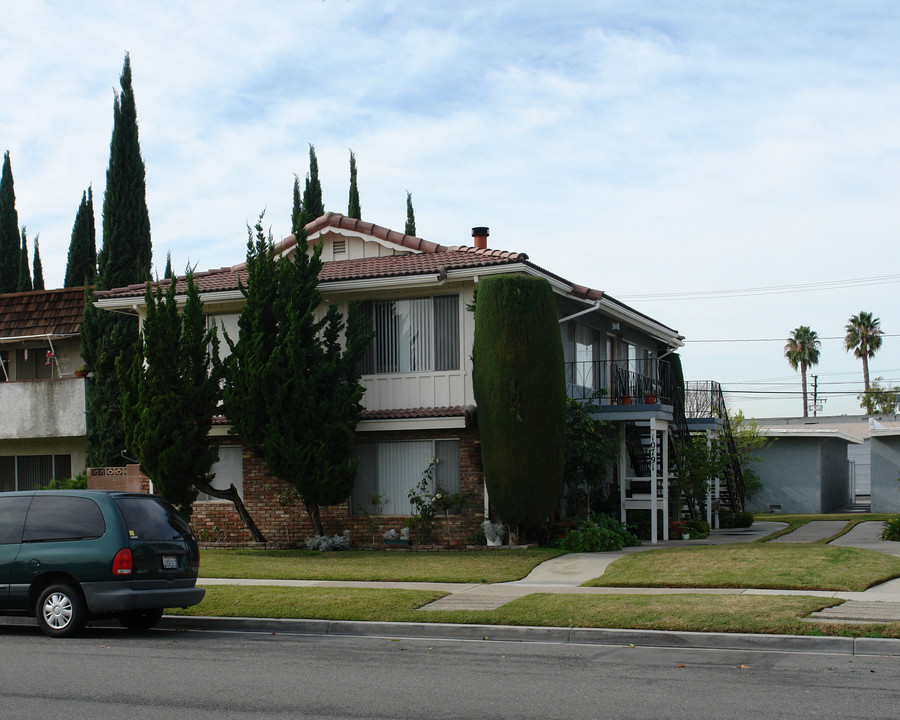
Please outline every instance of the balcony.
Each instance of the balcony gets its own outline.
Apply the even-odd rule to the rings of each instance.
[[[581,400],[589,399],[597,390],[604,390],[605,394],[601,399],[601,405],[671,405],[674,391],[674,384],[671,380],[671,374],[668,362],[655,360],[648,363],[641,363],[641,370],[634,369],[626,362],[595,361],[570,362],[565,364],[567,393],[570,398]]]
[[[3,409],[3,419],[0,423],[0,440],[70,437],[84,437],[86,433],[86,379],[73,377],[64,377],[55,379],[14,382],[0,382],[0,405]]]

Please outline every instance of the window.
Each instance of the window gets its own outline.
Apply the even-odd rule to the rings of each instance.
[[[411,373],[458,370],[460,366],[459,315],[459,299],[457,295],[449,295],[425,298],[366,302],[363,306],[363,311],[375,336],[362,363],[362,374]]]
[[[38,542],[73,539],[88,539],[102,536],[107,528],[99,506],[91,499],[79,497],[44,496],[38,495],[33,500],[29,508],[23,535],[23,542]]]
[[[10,370],[9,363],[9,356],[7,351],[0,351],[0,382],[4,382],[10,380],[9,374]]]
[[[52,480],[63,480],[71,477],[71,455],[65,454],[54,455],[0,456],[0,492],[7,491],[14,491],[35,490],[48,486]]]
[[[170,540],[192,535],[190,527],[169,503],[154,497],[138,497],[120,498],[115,501],[124,516],[130,539],[152,540]]]
[[[215,488],[224,490],[233,484],[237,490],[240,497],[243,497],[242,472],[242,450],[240,446],[220,446],[218,450],[219,460],[212,466],[211,471],[215,476],[210,484]],[[202,492],[198,494],[197,501],[215,501],[219,499]]]
[[[357,475],[351,502],[353,514],[360,515],[366,512],[373,514],[379,509],[373,505],[372,499],[380,495],[382,515],[410,515],[411,508],[407,493],[418,485],[431,462],[432,458],[436,458],[434,480],[449,493],[458,493],[460,489],[459,464],[459,440],[445,440],[408,441],[377,443],[358,443],[354,448],[354,457],[358,460]]]

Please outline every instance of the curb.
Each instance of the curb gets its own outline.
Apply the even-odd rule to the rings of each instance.
[[[470,641],[533,642],[564,644],[586,644],[666,648],[737,650],[855,655],[900,656],[900,640],[887,638],[852,638],[848,637],[713,633],[647,630],[428,623],[409,623],[189,616],[165,616],[158,627],[169,630],[191,630],[284,633],[337,636],[423,638]]]

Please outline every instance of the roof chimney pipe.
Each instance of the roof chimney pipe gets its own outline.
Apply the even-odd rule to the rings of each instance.
[[[487,249],[487,238],[489,235],[489,227],[472,227],[472,236],[474,239],[474,247],[482,249]]]

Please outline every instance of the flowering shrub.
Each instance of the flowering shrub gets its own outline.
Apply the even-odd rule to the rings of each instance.
[[[439,458],[433,457],[430,461],[420,481],[415,488],[409,490],[407,494],[410,502],[413,507],[412,512],[411,525],[415,527],[417,542],[426,543],[434,539],[434,519],[440,513],[447,517],[450,512],[459,512],[468,499],[467,495],[456,493],[449,493],[438,483],[434,482],[434,471]],[[447,523],[448,540],[452,543],[452,537],[450,533],[449,523]],[[434,486],[434,493],[429,489]]]

